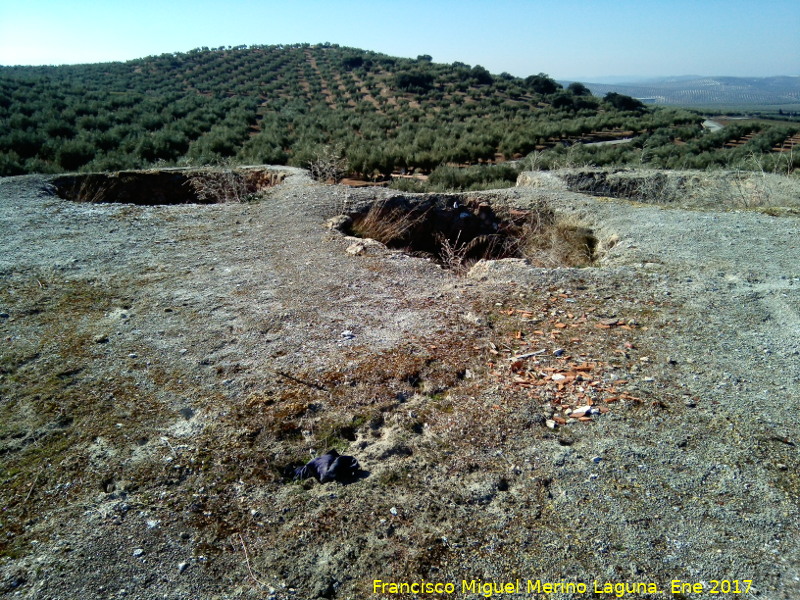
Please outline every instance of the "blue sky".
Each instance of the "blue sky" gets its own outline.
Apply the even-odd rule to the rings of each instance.
[[[592,80],[603,76],[648,77],[692,74],[745,76],[800,75],[800,0],[557,0],[365,1],[148,0],[0,0],[0,65],[85,63],[132,59],[161,53],[186,51],[203,46],[328,42],[406,57],[429,53],[437,63],[459,61],[521,76],[544,72],[558,79]]]

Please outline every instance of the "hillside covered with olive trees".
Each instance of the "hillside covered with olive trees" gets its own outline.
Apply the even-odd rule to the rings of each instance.
[[[435,63],[429,55],[410,60],[340,46],[299,44],[290,46],[245,46],[196,50],[117,63],[45,67],[0,67],[0,175],[73,171],[105,171],[227,162],[285,164],[305,167],[321,157],[334,164],[334,173],[374,180],[386,179],[393,173],[425,173],[455,188],[473,184],[453,177],[454,166],[493,165],[490,169],[471,169],[474,180],[514,180],[519,167],[497,164],[526,157],[527,167],[546,168],[574,165],[643,164],[669,168],[746,167],[791,172],[799,162],[795,154],[777,151],[800,129],[796,124],[745,122],[711,133],[702,128],[703,116],[682,108],[646,107],[635,99],[612,92],[600,98],[579,82],[564,87],[542,72],[524,78],[492,73],[478,65]],[[615,140],[633,140],[623,144],[595,144]]]

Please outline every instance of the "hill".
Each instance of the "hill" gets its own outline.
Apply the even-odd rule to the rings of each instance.
[[[298,45],[196,50],[121,63],[51,67],[5,67],[0,69],[1,111],[5,134],[0,141],[0,150],[5,156],[4,174],[15,172],[88,169],[99,170],[145,167],[157,161],[175,162],[185,160],[203,163],[231,157],[245,161],[306,165],[318,145],[343,143],[350,170],[368,174],[411,168],[430,169],[443,162],[474,163],[521,156],[571,135],[595,133],[612,138],[626,128],[644,129],[658,124],[654,115],[601,102],[581,89],[566,90],[542,73],[523,80],[506,74],[493,75],[481,66],[433,63],[426,55],[413,60],[331,45]],[[698,124],[694,114],[669,114],[665,122]]]
[[[595,94],[602,96],[610,92],[625,94],[633,97],[653,99],[656,104],[687,106],[756,106],[760,107],[769,106],[773,107],[788,106],[793,110],[800,108],[800,77],[762,77],[757,78],[689,76],[653,79],[637,82],[622,82],[617,84],[603,83],[595,83],[587,84]]]
[[[640,163],[647,146],[647,159],[663,166],[701,167],[742,163],[749,155],[776,150],[798,130],[732,130],[707,140],[698,113],[676,108],[648,108],[627,96],[612,92],[600,99],[578,82],[565,87],[542,73],[523,78],[491,73],[479,65],[434,63],[428,55],[411,60],[340,46],[299,44],[191,50],[120,63],[50,67],[0,67],[0,175],[73,171],[109,171],[152,167],[213,164],[225,161],[303,166],[323,161],[322,175],[336,179],[345,173],[371,181],[387,179],[391,174],[432,173],[430,184],[445,187],[495,186],[515,181],[519,169],[506,167],[457,174],[446,165],[487,165],[533,155],[532,166],[547,168],[589,163],[598,165]],[[746,134],[755,134],[740,152],[723,152],[725,144]],[[591,147],[584,144],[637,138],[634,144],[612,147]],[[783,171],[794,167],[774,157],[765,166]]]

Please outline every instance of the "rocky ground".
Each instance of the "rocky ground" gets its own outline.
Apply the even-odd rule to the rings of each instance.
[[[515,259],[480,263],[460,275],[429,260],[371,244],[358,251],[342,233],[324,227],[329,218],[397,192],[318,185],[296,170],[256,202],[173,206],[73,202],[56,196],[48,178],[36,176],[0,179],[0,338],[0,595],[30,599],[327,598],[413,597],[409,594],[374,593],[374,581],[452,583],[456,591],[419,597],[485,598],[481,584],[522,581],[521,597],[580,598],[613,586],[642,584],[633,598],[670,598],[673,579],[702,585],[702,597],[730,582],[753,597],[788,600],[800,596],[800,493],[798,401],[800,397],[800,184],[794,179],[750,179],[682,173],[678,187],[652,176],[617,199],[570,192],[615,193],[608,177],[529,174],[512,190],[470,195],[499,207],[549,206],[561,218],[591,227],[599,242],[597,263],[589,268],[538,268]],[[363,470],[350,484],[293,481],[290,470],[330,448],[357,457]],[[586,584],[587,590],[524,594],[528,582]]]

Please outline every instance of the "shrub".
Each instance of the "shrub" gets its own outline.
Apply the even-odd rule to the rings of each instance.
[[[208,171],[193,176],[187,181],[194,191],[200,203],[215,203],[246,202],[255,199],[255,188],[249,184],[246,176],[229,168],[218,170]]]
[[[0,152],[0,176],[22,175],[25,171],[23,167],[18,154],[12,150],[8,152]]]
[[[313,178],[318,181],[323,182],[330,182],[337,183],[345,174],[347,166],[347,160],[344,154],[344,147],[340,144],[335,145],[325,145],[318,148],[314,155],[308,162],[308,167]]]
[[[439,167],[432,172],[428,180],[431,187],[443,190],[470,190],[493,189],[513,186],[519,174],[519,169],[511,165],[501,164],[489,166],[476,166],[465,168],[449,167],[445,166]]]
[[[96,152],[95,147],[86,141],[82,140],[68,140],[63,143],[57,153],[57,161],[65,170],[70,171],[76,170],[94,158]]]
[[[399,73],[395,76],[395,84],[398,89],[408,92],[423,95],[427,93],[432,88],[434,79],[433,75],[429,73],[419,72],[405,72]]]

